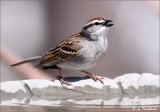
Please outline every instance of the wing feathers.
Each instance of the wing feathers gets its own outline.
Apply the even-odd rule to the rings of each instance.
[[[80,35],[76,34],[75,36],[78,36],[73,38],[73,36],[72,36],[68,38],[62,42],[56,47],[53,48],[46,53],[43,57],[40,63],[40,65],[44,65],[48,63],[50,63],[57,64],[71,59],[75,57],[78,53],[78,51],[83,47],[80,45],[80,41],[76,38],[79,38]]]

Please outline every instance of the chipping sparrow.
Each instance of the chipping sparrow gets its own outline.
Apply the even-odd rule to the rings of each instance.
[[[59,44],[51,49],[47,52],[44,55],[31,58],[28,59],[17,63],[10,66],[16,66],[27,62],[38,61],[39,61],[39,65],[38,66],[43,68],[44,69],[59,69],[59,78],[62,85],[64,84],[69,85],[70,85],[70,83],[63,80],[63,78],[61,74],[61,69],[65,69],[81,71],[87,74],[94,80],[98,80],[102,83],[104,82],[99,78],[92,74],[86,71],[84,71],[94,66],[105,54],[108,44],[106,36],[109,28],[114,24],[111,24],[112,20],[107,20],[101,17],[97,17],[87,22],[82,29],[82,31],[67,38]]]

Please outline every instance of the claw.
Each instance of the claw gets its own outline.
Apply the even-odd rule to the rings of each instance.
[[[62,84],[67,85],[69,86],[72,85],[72,84],[66,81],[64,81],[64,79],[62,77],[58,76],[58,80],[59,79],[61,84],[64,85]]]
[[[102,78],[98,78],[98,77],[94,75],[90,75],[92,76],[88,78],[95,80],[93,81],[95,81],[99,80],[104,86],[104,82],[100,79],[104,79]]]
[[[69,86],[72,85],[72,84],[66,81],[65,82],[61,74],[61,68],[58,68],[60,75],[59,77],[58,75],[58,79],[59,79],[61,84],[64,85],[62,84],[67,85]]]
[[[89,78],[94,80],[95,81],[99,80],[104,86],[104,82],[100,79],[104,79],[103,78],[99,78],[96,76],[86,71],[82,71],[85,73],[91,76]]]

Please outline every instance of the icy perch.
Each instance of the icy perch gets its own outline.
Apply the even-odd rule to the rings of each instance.
[[[104,85],[98,81],[96,82],[91,79],[89,79],[86,77],[74,77],[66,78],[65,80],[69,81],[73,85],[69,86],[64,85],[62,86],[59,81],[59,80],[52,81],[36,79],[17,81],[11,81],[1,82],[1,96],[2,104],[5,104],[6,101],[12,101],[12,103],[19,101],[19,103],[30,103],[34,101],[42,102],[49,101],[53,103],[55,101],[64,100],[64,99],[73,103],[80,103],[81,99],[82,101],[87,100],[88,104],[90,99],[90,102],[92,105],[91,101],[95,99],[96,103],[100,100],[108,99],[105,101],[108,102],[111,100],[110,105],[112,103],[114,105],[113,101],[116,99],[119,100],[119,99],[123,100],[130,99],[137,101],[136,99],[152,98],[152,101],[154,98],[154,103],[159,104],[158,100],[159,96],[159,75],[155,75],[147,73],[139,74],[133,73],[129,73],[131,74],[125,74],[114,79],[108,79],[110,78],[103,77]],[[27,99],[28,102],[24,101],[21,100]],[[142,100],[143,104],[147,102],[143,101]],[[97,102],[96,99],[100,99]],[[122,105],[125,105],[124,101]]]

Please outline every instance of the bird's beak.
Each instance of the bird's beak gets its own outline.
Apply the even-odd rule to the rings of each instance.
[[[104,24],[106,27],[111,27],[113,25],[115,24],[109,23],[114,21],[110,20],[106,20]]]

